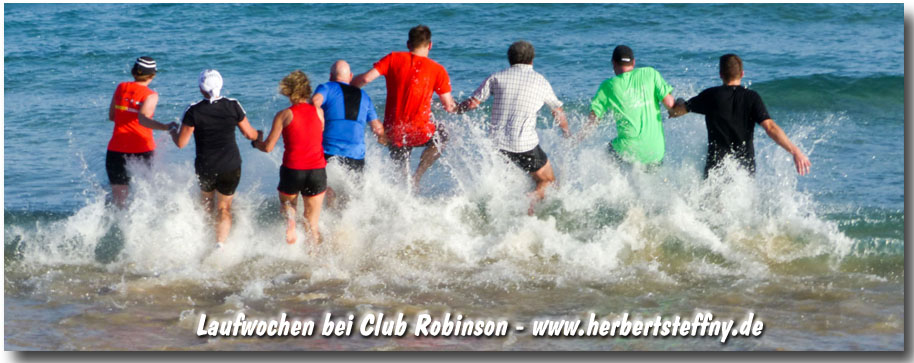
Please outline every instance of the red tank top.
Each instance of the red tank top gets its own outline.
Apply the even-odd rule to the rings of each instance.
[[[152,129],[140,125],[138,119],[139,109],[148,96],[156,92],[143,85],[133,82],[125,82],[119,84],[114,94],[113,101],[115,109],[114,116],[114,131],[108,145],[108,150],[123,153],[142,153],[154,150],[155,146]]]
[[[289,108],[293,114],[293,119],[282,131],[284,145],[283,166],[290,169],[301,170],[319,169],[327,166],[324,158],[322,144],[322,125],[314,106],[307,103],[298,103]]]

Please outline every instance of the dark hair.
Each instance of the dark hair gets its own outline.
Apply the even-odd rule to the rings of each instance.
[[[721,77],[725,81],[729,81],[741,78],[742,71],[743,69],[742,62],[739,56],[732,54],[726,54],[720,57],[719,68]]]
[[[420,24],[410,29],[409,34],[409,38],[407,44],[410,49],[414,49],[428,44],[431,42],[431,32],[429,27]]]
[[[518,64],[532,64],[535,55],[535,51],[533,45],[526,41],[521,40],[513,43],[509,48],[507,52],[508,60],[511,65]]]
[[[293,103],[298,103],[307,101],[311,96],[311,91],[310,82],[306,74],[299,70],[295,70],[281,80],[279,87],[279,90],[282,95],[289,97]]]
[[[156,75],[155,73],[149,74],[142,74],[138,71],[136,66],[134,66],[134,67],[131,71],[131,73],[134,78],[136,82],[143,82],[154,78]]]

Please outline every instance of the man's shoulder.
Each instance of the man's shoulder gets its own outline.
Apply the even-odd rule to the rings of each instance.
[[[756,91],[748,88],[744,86],[740,86],[739,88],[742,89],[743,92],[753,97],[760,98],[761,98],[760,94]]]
[[[332,81],[328,81],[319,85],[315,89],[314,93],[319,93],[324,91],[328,91],[333,88],[338,87],[337,82]]]
[[[445,67],[433,59],[428,57],[425,58],[429,61],[426,63],[426,67],[427,67],[440,71],[446,71]]]

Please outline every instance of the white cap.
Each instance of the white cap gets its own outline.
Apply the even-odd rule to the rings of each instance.
[[[216,70],[212,69],[207,69],[202,71],[199,77],[199,88],[209,95],[210,101],[214,101],[221,97],[221,89],[223,85],[223,80],[220,73]]]

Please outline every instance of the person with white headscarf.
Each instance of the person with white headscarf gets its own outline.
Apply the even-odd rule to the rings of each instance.
[[[221,96],[223,80],[219,72],[213,69],[205,69],[199,76],[199,91],[205,98],[189,106],[184,113],[180,130],[172,130],[172,138],[179,149],[187,145],[193,133],[196,145],[195,170],[198,178],[203,206],[208,213],[212,213],[215,205],[217,211],[216,230],[217,246],[221,247],[228,237],[232,223],[231,208],[232,198],[240,180],[241,172],[241,157],[235,138],[236,126],[248,140],[258,139],[258,131],[251,126],[241,105],[237,100]]]

